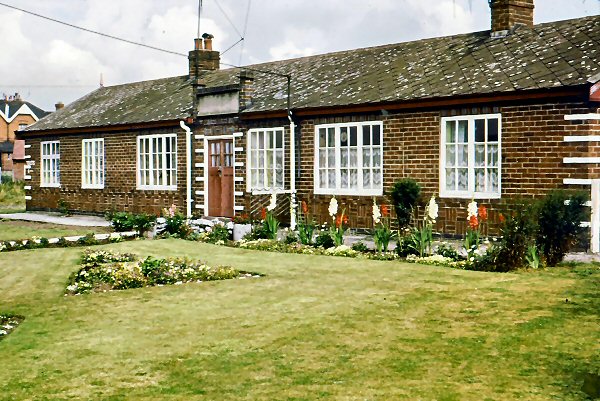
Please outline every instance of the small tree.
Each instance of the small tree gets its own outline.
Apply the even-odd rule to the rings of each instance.
[[[394,183],[390,191],[390,195],[396,214],[399,228],[401,229],[410,225],[411,220],[416,203],[420,196],[421,190],[420,186],[414,179],[408,178],[404,178]]]
[[[581,228],[581,222],[586,220],[586,208],[585,204],[588,198],[586,194],[581,192],[567,192],[563,190],[554,190],[541,200],[538,209],[538,231],[536,240],[538,247],[545,259],[548,266],[554,266],[562,260],[576,240],[578,235],[582,233],[585,228]]]

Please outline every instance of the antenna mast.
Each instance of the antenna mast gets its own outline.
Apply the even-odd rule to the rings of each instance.
[[[200,23],[202,8],[202,0],[199,0],[198,11],[197,31],[197,38],[200,38]]]

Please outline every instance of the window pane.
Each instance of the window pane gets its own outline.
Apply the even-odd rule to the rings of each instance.
[[[458,175],[458,179],[457,183],[458,187],[458,190],[465,191],[468,189],[468,169],[464,168],[459,168],[461,169],[457,169]]]
[[[349,186],[349,171],[346,169],[342,169],[341,172],[341,187],[344,188],[348,188]]]
[[[368,125],[364,125],[363,128],[363,146],[366,145],[370,145],[371,143],[371,127]]]
[[[334,128],[329,128],[328,131],[328,141],[327,146],[330,147],[335,147],[335,132]]]
[[[446,190],[450,190],[452,191],[456,189],[455,170],[454,168],[446,168]]]
[[[490,191],[497,192],[499,188],[498,171],[497,169],[488,169],[488,186],[487,190]]]
[[[380,167],[381,165],[381,149],[377,148],[374,148],[372,151],[372,166],[375,167]]]
[[[363,151],[363,167],[370,167],[371,165],[371,149],[369,148],[364,148]]]
[[[349,140],[348,128],[346,127],[342,127],[340,130],[340,146],[342,146],[344,147],[348,145],[348,138]]]
[[[357,127],[353,126],[351,127],[350,128],[350,146],[357,146]]]
[[[481,119],[477,119],[476,121],[475,119],[475,142],[485,142],[485,120]]]
[[[458,121],[458,129],[457,142],[462,143],[467,143],[468,141],[468,121],[464,120],[460,120],[462,121]]]
[[[455,146],[457,145],[447,145],[446,148],[446,167],[451,167],[456,165],[456,161],[455,159],[456,155],[456,151]]]
[[[457,145],[457,158],[458,166],[464,167],[468,166],[468,145]]]
[[[371,174],[369,169],[365,169],[364,171],[363,169],[363,187],[366,188],[371,188]]]
[[[343,167],[348,167],[349,162],[349,158],[348,149],[341,149],[340,152],[340,165],[343,169]]]
[[[485,166],[485,145],[475,145],[475,165],[476,167]]]
[[[486,120],[488,121],[488,142],[497,142],[498,140],[498,119],[494,118]]]
[[[322,147],[320,148],[326,147],[326,140],[327,136],[326,129],[322,128],[320,129],[319,130],[319,147]]]
[[[283,148],[283,131],[281,130],[277,130],[276,133],[276,147],[279,148]]]
[[[336,187],[335,170],[331,169],[329,169],[328,172],[328,187],[330,188],[334,188]]]
[[[478,192],[483,192],[485,189],[485,169],[481,169],[477,168],[479,169],[475,169],[475,191]]]
[[[454,121],[446,121],[446,142],[449,143],[454,143],[456,140],[456,122]]]
[[[487,146],[488,156],[488,166],[492,166],[494,167],[498,166],[498,145],[489,145]]]
[[[373,145],[380,145],[381,143],[381,133],[380,126],[378,125],[374,125],[372,126],[373,136]]]

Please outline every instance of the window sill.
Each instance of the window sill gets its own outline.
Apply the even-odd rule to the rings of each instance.
[[[314,189],[314,194],[318,195],[355,196],[383,196],[383,189],[362,189],[364,190],[356,189],[346,189],[342,190],[338,189],[333,190],[325,189]]]
[[[135,189],[141,191],[155,191],[153,190],[160,191],[176,191],[178,187],[174,186],[139,186]]]
[[[82,184],[81,189],[104,189],[104,185],[83,185]]]
[[[61,188],[61,184],[40,184],[40,188]]]
[[[440,192],[439,197],[442,198],[466,199],[475,199],[479,200],[492,199],[501,199],[501,193],[477,193],[467,192]]]

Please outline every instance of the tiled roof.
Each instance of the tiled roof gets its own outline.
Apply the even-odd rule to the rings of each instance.
[[[164,121],[182,119],[189,116],[192,105],[192,89],[187,76],[182,76],[99,88],[80,99],[57,111],[27,128],[26,131],[35,131],[55,129],[94,127]]]
[[[582,18],[536,25],[532,28],[518,26],[505,37],[492,38],[489,31],[407,42],[253,65],[249,68],[292,75],[291,105],[293,109],[369,104],[443,97],[476,95],[581,85],[600,72],[600,16]],[[192,91],[186,76],[159,80],[135,83],[99,89],[30,127],[27,131],[134,123],[186,118],[192,106]],[[254,84],[253,105],[244,112],[259,112],[286,109],[286,78],[256,72]],[[206,73],[205,80],[207,89],[239,83],[239,69],[225,69]]]

